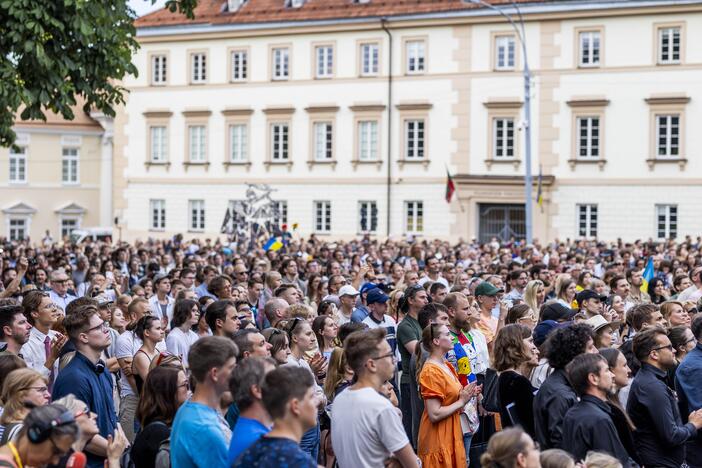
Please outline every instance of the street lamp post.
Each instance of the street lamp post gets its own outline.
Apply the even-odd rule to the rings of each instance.
[[[526,243],[529,244],[533,242],[532,197],[531,146],[531,73],[529,68],[527,56],[526,39],[523,19],[517,5],[512,2],[512,5],[518,13],[519,19],[519,27],[514,21],[511,16],[506,14],[502,9],[490,4],[483,0],[470,0],[471,3],[479,4],[495,11],[506,19],[514,29],[521,44],[523,57],[524,100],[524,115],[525,143],[526,148],[525,155],[525,176],[524,185],[525,207],[525,231]]]

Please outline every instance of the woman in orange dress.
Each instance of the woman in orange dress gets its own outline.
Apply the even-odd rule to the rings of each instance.
[[[421,393],[425,406],[420,425],[418,440],[418,454],[424,468],[444,468],[465,467],[467,463],[460,420],[460,414],[467,402],[478,392],[474,383],[463,388],[453,367],[444,358],[445,354],[452,349],[453,345],[448,327],[438,324],[431,324],[424,329],[422,337],[422,346],[431,353],[419,370],[418,379]]]

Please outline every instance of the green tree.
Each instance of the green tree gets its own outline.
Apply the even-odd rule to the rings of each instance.
[[[124,103],[125,88],[118,84],[128,74],[138,74],[131,60],[139,46],[134,25],[135,13],[127,6],[127,0],[0,0],[0,146],[11,146],[16,139],[12,127],[16,113],[21,110],[20,119],[25,120],[46,120],[44,110],[48,109],[70,120],[75,117],[71,109],[80,97],[85,111],[96,109],[114,117],[114,106]],[[169,0],[165,5],[173,12],[178,11],[192,19],[197,0]]]

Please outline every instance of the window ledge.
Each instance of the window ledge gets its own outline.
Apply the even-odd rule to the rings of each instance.
[[[185,168],[186,172],[187,172],[190,167],[204,167],[207,171],[209,168],[210,162],[194,162],[186,161],[182,163]]]
[[[264,161],[264,167],[265,165],[267,171],[269,171],[271,166],[287,166],[288,171],[292,171],[291,170],[293,163],[293,162],[289,160],[287,161],[272,161],[268,160],[270,161]]]
[[[165,232],[165,228],[149,228],[149,232]]]
[[[381,160],[360,160],[356,159],[351,161],[352,166],[354,170],[356,170],[358,165],[363,165],[370,166],[375,165],[378,170],[382,165],[383,161]]]
[[[338,161],[334,160],[322,160],[324,161],[316,160],[308,160],[307,162],[308,168],[310,168],[316,165],[328,165],[332,167],[332,169],[335,169]]]
[[[252,164],[250,161],[227,161],[222,163],[224,167],[226,172],[228,172],[230,167],[234,166],[237,167],[245,167],[247,171],[249,170]]]
[[[647,164],[648,164],[649,170],[653,170],[656,164],[678,164],[682,172],[685,168],[688,161],[687,158],[651,158],[646,160]]]
[[[169,162],[158,162],[148,161],[144,163],[147,170],[147,171],[152,167],[165,167],[167,171],[170,170],[171,163]]]
[[[484,161],[488,170],[490,170],[492,165],[495,164],[501,165],[512,164],[514,167],[514,169],[518,169],[521,163],[520,159],[513,158],[511,159],[487,159]]]
[[[568,163],[570,166],[571,170],[575,170],[576,165],[598,165],[600,171],[602,171],[607,162],[605,159],[591,158],[592,159],[578,158],[568,159]]]
[[[426,170],[430,164],[430,160],[427,158],[423,158],[421,159],[401,159],[397,161],[398,165],[401,169],[403,168],[405,164],[414,165],[423,165]]]

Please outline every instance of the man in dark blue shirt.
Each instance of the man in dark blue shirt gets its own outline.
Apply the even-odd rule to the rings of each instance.
[[[71,340],[75,345],[77,351],[74,358],[59,374],[54,385],[52,396],[54,400],[70,394],[87,404],[92,412],[97,415],[97,424],[101,434],[91,440],[86,449],[88,458],[88,466],[98,468],[104,465],[107,446],[107,437],[114,434],[117,423],[113,400],[113,388],[110,374],[101,358],[101,354],[110,344],[111,340],[108,326],[100,317],[95,306],[86,304],[67,316],[63,323]]]
[[[633,340],[633,353],[642,365],[632,383],[627,405],[627,411],[635,427],[634,438],[637,451],[643,465],[648,466],[679,468],[686,459],[685,443],[695,437],[698,429],[702,426],[702,410],[692,412],[689,416],[687,425],[682,423],[676,395],[665,383],[667,372],[675,367],[676,362],[674,349],[663,328],[652,328],[637,334]]]

